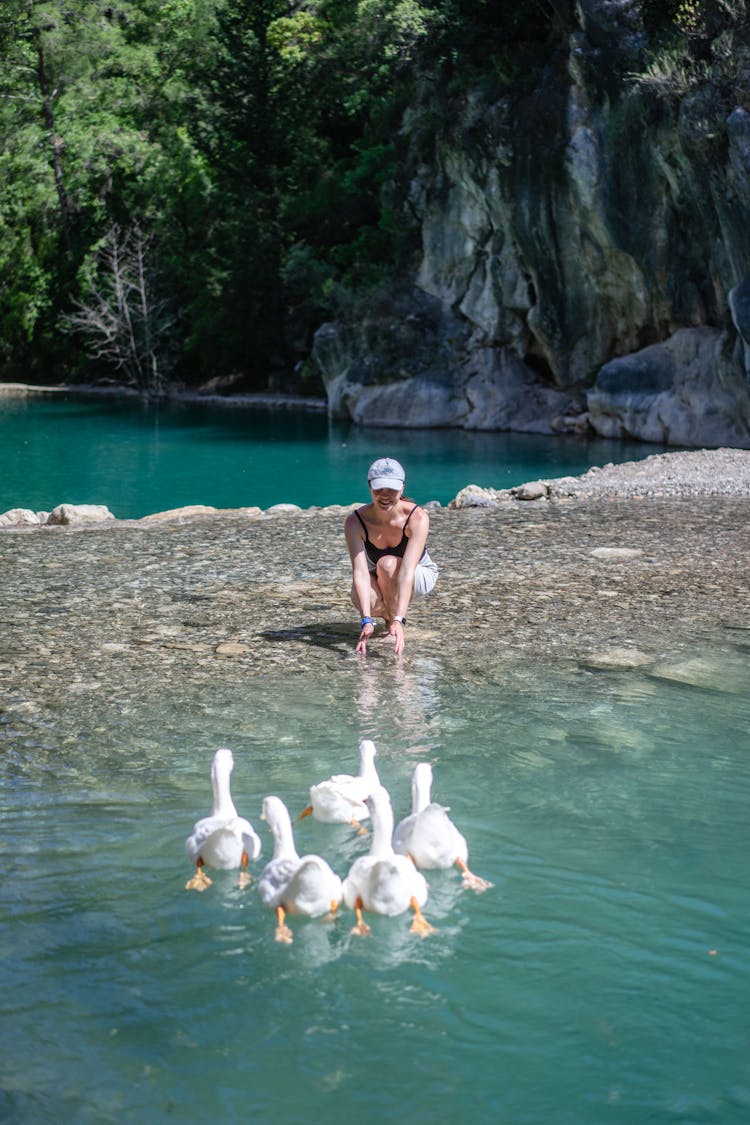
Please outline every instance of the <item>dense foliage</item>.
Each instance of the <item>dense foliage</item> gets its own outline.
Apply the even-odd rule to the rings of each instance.
[[[413,160],[429,158],[429,137],[442,126],[456,91],[474,83],[490,97],[546,57],[572,30],[573,0],[520,0],[512,6],[481,0],[3,0],[0,21],[0,378],[36,381],[109,375],[153,390],[170,378],[192,383],[233,376],[249,387],[291,385],[290,372],[303,373],[313,330],[342,305],[398,273],[416,249],[416,233],[404,202]],[[703,6],[697,1],[645,0],[644,10],[658,34],[676,32]]]

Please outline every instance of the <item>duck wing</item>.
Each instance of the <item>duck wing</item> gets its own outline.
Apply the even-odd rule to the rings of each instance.
[[[283,858],[270,860],[259,877],[258,890],[261,899],[265,906],[274,907],[281,903],[284,893],[299,864],[299,859]]]

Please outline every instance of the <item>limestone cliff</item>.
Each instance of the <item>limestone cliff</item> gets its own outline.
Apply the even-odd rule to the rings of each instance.
[[[358,316],[321,326],[313,353],[324,376],[331,412],[367,425],[440,426],[544,432],[574,428],[682,445],[750,445],[750,40],[743,18],[745,0],[735,0],[732,17],[696,47],[687,40],[655,56],[638,0],[578,0],[574,27],[552,47],[532,83],[511,88],[493,103],[468,89],[450,120],[445,120],[428,157],[416,164],[404,205],[416,218],[422,246],[412,273]]]

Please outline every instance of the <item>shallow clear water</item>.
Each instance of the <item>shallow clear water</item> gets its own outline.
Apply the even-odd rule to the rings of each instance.
[[[750,1120],[750,908],[747,891],[750,682],[746,646],[699,654],[716,665],[712,691],[640,672],[594,673],[541,665],[501,680],[490,666],[482,680],[447,678],[439,661],[413,655],[399,664],[348,659],[324,672],[249,678],[242,693],[185,682],[178,698],[144,681],[123,709],[85,692],[45,702],[7,698],[0,710],[0,918],[1,1118],[2,1122],[320,1121],[510,1122],[514,1125],[638,1125],[642,1122],[738,1124]],[[104,502],[121,518],[195,502],[227,507],[289,500],[305,506],[357,499],[367,463],[385,450],[405,461],[414,494],[446,501],[469,481],[499,487],[656,452],[655,447],[446,431],[357,431],[316,416],[176,407],[155,411],[106,403],[33,400],[0,409],[0,507]],[[234,799],[271,845],[259,815],[263,795],[274,792],[300,812],[312,782],[353,766],[362,736],[375,738],[381,778],[391,791],[397,818],[408,812],[410,771],[423,756],[435,763],[435,798],[445,803],[469,840],[471,867],[496,885],[483,896],[462,890],[456,872],[433,873],[425,913],[438,932],[424,940],[409,933],[407,918],[372,920],[372,938],[354,938],[346,915],[333,926],[292,918],[293,945],[273,942],[274,919],[231,873],[218,873],[203,896],[182,889],[191,872],[182,847],[195,819],[210,811],[209,764],[218,744],[234,749]],[[298,848],[322,852],[342,874],[367,844],[348,830],[304,820],[297,828]]]
[[[368,464],[384,452],[403,461],[409,474],[408,491],[423,503],[432,498],[446,504],[468,483],[504,489],[531,479],[581,473],[593,465],[640,459],[665,448],[641,443],[502,433],[477,433],[455,430],[361,429],[329,420],[321,413],[187,405],[150,406],[100,399],[33,398],[0,402],[0,513],[16,506],[47,511],[62,502],[104,504],[119,518],[132,518],[189,504],[205,504],[223,508],[291,502],[306,507],[362,500]]]
[[[396,1121],[565,1123],[746,1122],[750,1113],[749,995],[750,917],[747,889],[750,683],[745,652],[717,654],[727,691],[705,691],[640,673],[597,674],[540,669],[509,682],[446,682],[438,663],[416,656],[398,666],[347,661],[322,683],[312,674],[248,682],[242,697],[186,685],[181,699],[145,695],[115,715],[100,705],[61,699],[57,721],[35,724],[32,712],[10,710],[0,724],[3,768],[0,999],[4,1033],[0,1067],[0,1119],[11,1122],[308,1121]],[[226,872],[202,896],[182,890],[190,871],[182,846],[194,820],[209,810],[209,759],[218,744],[234,749],[233,796],[271,848],[259,814],[262,796],[273,791],[299,812],[311,782],[354,765],[359,737],[375,737],[381,778],[391,791],[397,818],[408,811],[410,770],[422,756],[435,763],[434,798],[445,803],[469,840],[471,867],[496,885],[482,896],[461,889],[455,872],[433,873],[426,915],[439,932],[424,940],[409,934],[407,918],[375,919],[370,939],[353,938],[346,915],[335,926],[292,918],[293,945],[273,942],[273,917]],[[347,830],[307,820],[296,827],[298,849],[321,851],[341,873],[367,844]]]

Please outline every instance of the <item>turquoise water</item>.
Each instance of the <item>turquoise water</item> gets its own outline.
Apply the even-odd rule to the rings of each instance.
[[[360,429],[328,420],[324,414],[257,409],[175,405],[156,407],[100,399],[63,401],[47,399],[10,400],[0,404],[0,513],[16,506],[47,511],[62,502],[104,504],[119,518],[132,518],[189,504],[204,504],[224,508],[292,502],[304,507],[366,500],[366,470],[372,459],[386,453],[401,459],[408,470],[408,492],[423,503],[432,498],[446,504],[469,482],[503,489],[535,478],[578,474],[595,465],[642,458],[666,448],[641,443],[502,433],[475,433],[453,430]]]
[[[186,686],[181,698],[134,697],[131,707],[111,714],[100,697],[65,700],[55,721],[35,721],[35,708],[20,704],[0,721],[3,768],[0,997],[4,1041],[0,1061],[0,1117],[4,1122],[331,1121],[496,1122],[585,1125],[689,1122],[737,1125],[750,1117],[749,997],[750,911],[747,889],[750,700],[747,654],[740,646],[715,655],[717,689],[697,689],[656,675],[545,671],[504,682],[446,682],[438,663],[418,657],[395,667],[347,661],[321,684],[314,674],[249,682],[242,696]],[[424,940],[409,934],[407,919],[374,919],[372,938],[354,938],[346,916],[333,926],[292,918],[293,945],[273,942],[273,920],[252,889],[240,892],[231,873],[220,873],[204,895],[187,893],[183,839],[209,806],[208,767],[215,746],[228,743],[235,752],[234,800],[271,845],[259,815],[262,797],[273,791],[299,812],[311,782],[354,765],[360,736],[376,738],[380,773],[399,817],[408,811],[410,770],[422,756],[434,762],[435,792],[469,839],[471,867],[496,885],[482,896],[461,890],[455,872],[433,873],[425,914],[439,932]],[[366,844],[347,830],[307,820],[296,827],[299,850],[320,851],[342,873]]]
[[[140,677],[125,707],[88,688],[43,702],[19,687],[0,696],[0,1028],[0,1121],[9,1125],[253,1121],[486,1123],[517,1125],[742,1125],[750,1119],[750,905],[748,889],[750,746],[750,648],[740,627],[721,650],[680,654],[701,660],[701,688],[674,672],[591,672],[544,665],[459,680],[417,653],[398,663],[344,659],[317,672],[250,677],[240,691],[186,681],[175,696]],[[306,505],[357,499],[368,461],[386,450],[407,463],[413,493],[445,502],[469,481],[498,487],[655,452],[655,447],[452,432],[356,431],[314,415],[179,408],[160,410],[41,400],[0,409],[0,507],[48,508],[62,500],[105,503],[122,518],[198,501],[222,507],[287,500]],[[407,918],[372,919],[372,937],[356,938],[346,914],[334,925],[294,918],[292,946],[273,942],[274,921],[251,888],[239,892],[232,873],[218,873],[203,896],[183,890],[191,871],[182,848],[195,820],[210,811],[209,765],[217,745],[234,749],[234,800],[262,835],[267,860],[271,842],[259,815],[263,796],[274,792],[300,812],[311,782],[354,767],[360,737],[376,740],[379,770],[399,817],[408,812],[410,772],[423,757],[434,763],[435,792],[469,839],[471,868],[495,884],[482,896],[461,889],[456,872],[433,872],[425,914],[438,932],[423,940],[409,933]],[[320,851],[342,875],[367,844],[348,830],[306,820],[296,827],[299,851]]]

